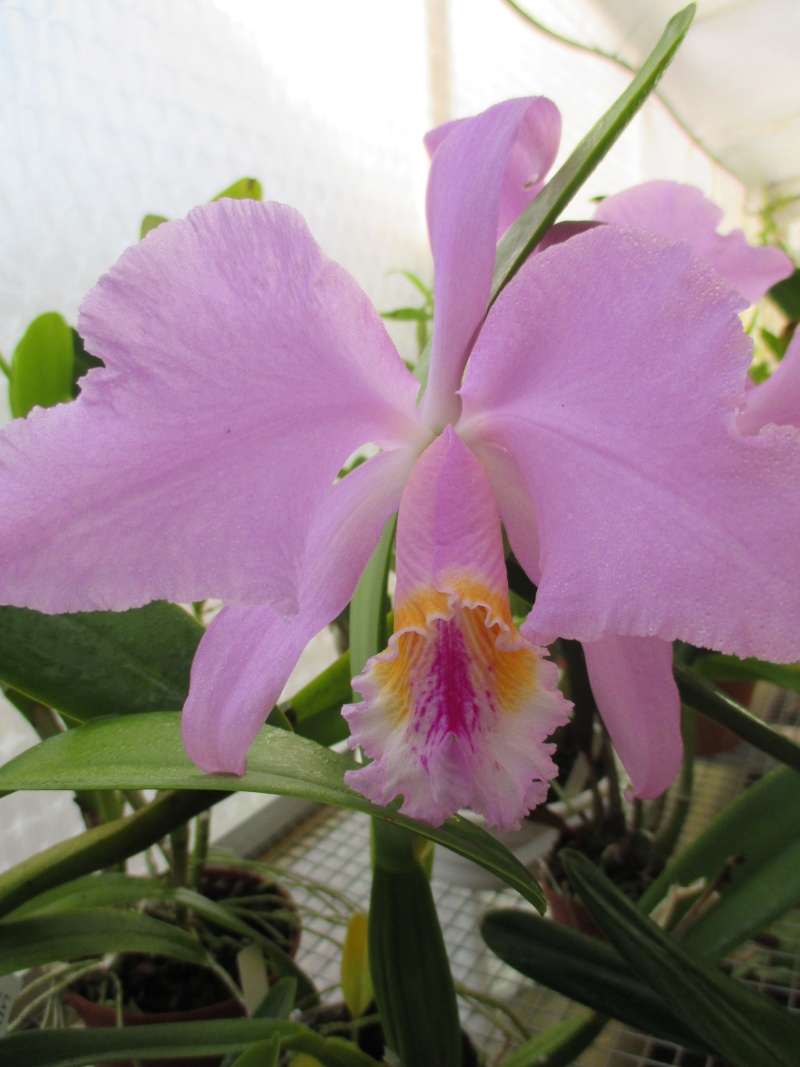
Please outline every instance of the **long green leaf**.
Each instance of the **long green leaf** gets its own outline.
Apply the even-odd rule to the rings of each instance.
[[[609,943],[566,928],[557,923],[526,912],[511,910],[495,910],[484,916],[481,925],[481,933],[487,945],[499,958],[522,974],[598,1012],[615,1018],[646,1033],[701,1051],[710,1051],[678,1017],[664,1006],[662,999],[641,981]]]
[[[257,1042],[235,1059],[231,1067],[278,1067],[281,1048],[280,1036],[274,1034],[273,1038]]]
[[[702,1040],[737,1067],[796,1067],[800,1036],[800,1027],[772,1002],[715,969],[690,957],[682,947],[640,912],[584,855],[564,849],[562,859],[571,883],[597,924],[639,975],[675,1014]]]
[[[166,1058],[224,1054],[243,1050],[258,1041],[268,1040],[277,1035],[284,1050],[307,1052],[327,1067],[375,1067],[375,1061],[349,1042],[334,1038],[325,1038],[299,1023],[286,1020],[242,1019],[174,1024],[162,1024],[103,1030],[47,1030],[23,1032],[2,1038],[2,1051],[7,1063],[16,1067],[86,1067],[100,1060],[134,1058]]]
[[[569,1067],[575,1062],[576,1058],[601,1032],[609,1020],[605,1016],[591,1012],[566,1019],[535,1035],[502,1061],[500,1067]]]
[[[77,724],[98,716],[182,708],[188,692],[190,666],[204,629],[178,606],[159,602],[123,613],[98,612],[63,615],[48,615],[22,608],[0,607],[0,680],[32,698],[59,711],[67,720]]]
[[[436,829],[398,814],[394,808],[379,808],[343,784],[343,772],[356,766],[351,758],[288,732],[267,727],[261,731],[250,750],[247,774],[242,777],[206,774],[190,762],[181,744],[179,714],[174,712],[159,712],[95,721],[35,746],[0,768],[0,790],[98,788],[162,789],[259,792],[293,796],[356,810],[405,827],[468,858],[496,874],[542,912],[545,906],[540,887],[525,868],[498,840],[457,815]],[[3,876],[0,876],[0,907],[2,903]]]
[[[49,407],[72,399],[74,355],[71,328],[58,312],[49,312],[39,316],[31,322],[13,354],[11,365],[11,377],[9,391],[9,400],[11,412],[14,417],[26,416],[34,406]]]
[[[625,91],[580,143],[569,158],[504,235],[498,247],[492,291],[492,301],[516,272],[536,245],[556,220],[578,190],[605,156],[646,100],[671,62],[688,30],[695,12],[695,4],[690,4],[670,20],[658,44]]]
[[[80,877],[55,888],[32,897],[6,915],[6,921],[51,914],[62,914],[77,910],[85,910],[101,907],[122,907],[150,900],[174,898],[177,887],[163,880],[155,878],[134,877],[120,872],[106,871],[101,876],[95,875]]]
[[[716,722],[720,723],[760,750],[791,767],[796,771],[800,771],[800,747],[784,735],[766,724],[698,675],[688,666],[675,662],[674,673],[682,701],[690,707]]]
[[[64,962],[83,956],[101,955],[108,952],[126,951],[161,954],[201,964],[210,964],[211,958],[198,940],[175,926],[139,913],[110,909],[93,909],[62,914],[37,916],[15,921],[5,921],[0,924],[0,973],[5,974],[58,961]]]

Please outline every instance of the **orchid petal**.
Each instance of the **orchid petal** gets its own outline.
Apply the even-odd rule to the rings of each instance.
[[[766,424],[790,425],[800,428],[800,333],[796,333],[779,365],[767,380],[746,392],[744,411],[738,416],[737,427],[742,433],[753,434]]]
[[[286,619],[270,606],[222,609],[202,639],[192,667],[191,686],[182,721],[183,741],[190,757],[207,772],[226,771],[244,774],[247,750],[270,712],[307,642],[344,609],[379,538],[386,520],[398,507],[403,484],[415,458],[409,449],[380,454],[354,470],[328,492],[309,535],[298,613]]]
[[[403,494],[398,522],[395,632],[386,651],[370,660],[353,686],[365,699],[343,711],[351,729],[351,747],[362,745],[373,763],[346,776],[347,783],[381,805],[403,793],[401,812],[437,825],[462,806],[469,806],[501,829],[508,829],[546,796],[548,779],[556,772],[545,740],[566,718],[567,705],[557,688],[557,667],[540,658],[544,652],[520,638],[511,620],[498,512],[490,486],[480,464],[450,427],[425,452],[413,470]]]
[[[510,545],[519,563],[534,584],[538,584],[540,578],[538,533],[534,505],[524,478],[513,456],[507,451],[490,441],[478,441],[474,450],[490,482]]]
[[[281,205],[226,200],[194,210],[186,220],[161,226],[124,255],[85,300],[78,323],[89,349],[107,365],[88,374],[79,400],[14,422],[0,444],[0,535],[2,542],[0,601],[52,612],[135,606],[154,598],[185,600],[214,596],[242,605],[270,600],[281,610],[294,611],[306,535],[315,510],[350,453],[369,440],[391,446],[411,440],[420,430],[415,408],[416,383],[399,358],[377,314],[351,277],[322,254],[297,212]]]
[[[434,260],[436,311],[428,388],[421,407],[430,425],[442,425],[457,418],[459,405],[456,394],[476,331],[487,311],[498,235],[536,194],[556,154],[560,137],[560,116],[553,102],[541,97],[506,101],[473,118],[452,122],[428,135],[426,141],[433,156],[428,184],[427,213],[430,242]]]
[[[724,213],[697,188],[668,181],[651,181],[603,199],[594,215],[596,220],[621,226],[637,227],[661,234],[673,241],[688,240],[697,257],[712,264],[719,274],[728,279],[751,304],[760,300],[769,288],[793,272],[793,264],[787,255],[775,247],[752,247],[740,229],[721,235],[717,231]]]
[[[608,636],[596,642],[587,642],[583,646],[592,692],[615,749],[630,776],[635,797],[646,799],[658,796],[668,788],[680,768],[682,756],[682,743],[680,727],[680,698],[672,671],[672,647],[670,643],[654,638]]]
[[[525,478],[535,508],[541,576],[530,629],[593,642],[608,634],[678,638],[746,656],[792,661],[800,657],[800,591],[792,577],[800,568],[800,434],[792,428],[770,426],[753,438],[735,432],[735,411],[742,403],[751,347],[736,314],[741,302],[711,268],[696,261],[687,247],[638,231],[601,226],[530,259],[496,301],[475,348],[462,392],[464,412],[458,431],[471,447],[488,440],[511,452]]]

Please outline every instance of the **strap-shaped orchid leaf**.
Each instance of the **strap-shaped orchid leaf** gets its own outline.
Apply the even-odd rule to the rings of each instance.
[[[500,1067],[571,1067],[577,1057],[601,1032],[609,1019],[605,1016],[590,1012],[573,1016],[535,1035],[502,1061]]]
[[[640,901],[639,907],[646,914],[673,885],[687,885],[702,877],[717,884],[718,900],[689,928],[680,945],[693,956],[710,962],[718,960],[800,902],[800,775],[781,767],[752,786],[716,817],[709,827],[669,865]],[[681,1025],[672,1013],[665,1013],[659,998],[655,999],[656,1017],[652,1016],[654,995],[635,975],[623,958],[611,946],[522,913],[499,911],[488,914],[482,928],[486,942],[507,964],[569,997],[646,1032],[668,1037],[668,1032],[657,1027],[666,1021],[674,1028]],[[697,1039],[679,1038],[677,1028],[671,1040],[697,1046]],[[726,869],[735,852],[738,863]]]
[[[615,948],[605,941],[576,932],[550,920],[520,910],[495,910],[486,915],[481,924],[481,933],[487,945],[499,958],[519,972],[596,1011],[615,1018],[646,1033],[699,1051],[710,1052],[696,1036],[630,968]]]
[[[211,958],[197,938],[170,924],[141,914],[108,908],[97,908],[65,914],[43,915],[0,924],[0,973],[5,974],[24,969],[85,956],[100,955],[108,952],[129,951],[167,955],[199,964],[211,964]]]
[[[527,870],[502,844],[467,820],[454,816],[437,829],[397,814],[393,808],[379,808],[343,784],[343,773],[355,766],[353,760],[297,735],[268,727],[262,730],[250,751],[248,770],[244,777],[205,774],[188,759],[181,744],[178,712],[157,712],[92,722],[35,746],[0,768],[0,790],[95,788],[155,788],[204,791],[205,801],[216,792],[247,791],[293,796],[319,803],[331,803],[398,824],[466,856],[499,876],[539,910],[545,909],[540,887]],[[0,877],[0,907],[3,901],[2,889],[17,888],[11,871]],[[70,871],[70,878],[96,869],[92,866]]]
[[[800,1027],[771,1001],[712,967],[693,958],[672,938],[645,916],[583,855],[566,849],[561,855],[570,881],[596,923],[638,975],[676,1016],[704,1042],[737,1067],[791,1067],[797,1062],[797,1050],[800,1045]]]
[[[508,230],[498,246],[492,291],[492,301],[508,282],[614,144],[653,90],[674,57],[688,30],[695,13],[693,2],[674,16],[668,23],[660,40],[625,91],[582,140],[570,157]]]
[[[188,692],[190,666],[204,629],[185,611],[175,605],[159,602],[121,613],[103,612],[48,615],[22,608],[0,607],[0,678],[5,684],[60,712],[70,723],[80,723],[101,715],[122,714],[181,707]]]
[[[374,1067],[374,1061],[350,1042],[335,1038],[326,1038],[297,1022],[268,1019],[240,1019],[108,1029],[98,1030],[43,1030],[14,1034],[3,1039],[3,1053],[15,1067],[83,1067],[87,1064],[112,1059],[164,1057],[174,1053],[185,1057],[219,1055],[243,1050],[257,1042],[279,1038],[282,1050],[304,1052],[314,1056],[325,1067]]]
[[[275,1035],[270,1039],[257,1042],[235,1059],[231,1067],[278,1067],[281,1048],[281,1044],[279,1035]]]
[[[685,704],[709,718],[723,725],[755,747],[797,771],[800,771],[800,747],[788,738],[759,719],[697,674],[691,668],[675,662],[674,672],[682,700]]]

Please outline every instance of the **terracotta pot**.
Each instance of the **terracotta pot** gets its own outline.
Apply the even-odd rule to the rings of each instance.
[[[181,1012],[147,1013],[132,1011],[123,1011],[122,1016],[124,1027],[245,1017],[244,1005],[237,999],[232,997],[226,1000],[201,1008]],[[114,1009],[90,1001],[68,989],[65,997],[88,1029],[117,1027],[117,1015]],[[219,1067],[224,1057],[214,1056],[210,1057],[191,1057],[179,1059],[148,1059],[139,1061],[143,1067]],[[95,1067],[136,1067],[132,1060],[98,1063]]]
[[[236,997],[228,997],[217,1002],[200,1007],[180,1011],[150,1012],[124,1009],[122,1016],[123,1026],[136,1026],[238,1018],[246,1017],[245,1005]],[[65,997],[87,1028],[117,1027],[117,1014],[115,1009],[94,1002],[71,990],[67,990]],[[223,879],[227,876],[238,877],[245,881],[256,879],[269,886],[285,900],[288,909],[297,912],[293,899],[285,889],[254,873],[236,868],[220,867],[206,867],[204,873],[207,879]],[[219,1067],[225,1057],[216,1055],[211,1057],[160,1058],[139,1060],[143,1067]],[[291,944],[285,950],[292,958],[296,954],[300,939],[300,926],[298,921]],[[137,1067],[131,1060],[97,1063],[96,1067]],[[276,979],[272,976],[268,979],[271,985]],[[214,895],[208,892],[209,899],[214,899]]]

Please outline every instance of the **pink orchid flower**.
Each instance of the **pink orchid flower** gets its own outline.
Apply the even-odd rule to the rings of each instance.
[[[543,798],[553,769],[546,739],[567,713],[542,647],[556,635],[582,640],[597,701],[638,796],[654,796],[669,784],[680,761],[679,702],[670,667],[672,639],[778,660],[800,657],[800,595],[795,580],[800,553],[800,433],[770,424],[753,436],[736,431],[751,348],[738,320],[741,297],[686,247],[640,230],[601,225],[530,258],[487,311],[498,233],[536,192],[557,151],[560,124],[555,106],[540,98],[509,101],[436,134],[426,205],[435,270],[436,310],[428,388],[417,406],[418,384],[396,353],[377,313],[349,274],[325,258],[298,214],[284,205],[222,200],[159,228],[121,258],[83,303],[78,329],[106,367],[90,372],[78,401],[12,423],[2,439],[2,600],[53,612],[136,606],[156,597],[184,601],[214,596],[227,602],[200,643],[182,722],[190,757],[207,770],[243,773],[247,750],[306,643],[345,607],[388,519],[399,507],[394,637],[353,684],[365,699],[344,713],[371,763],[348,774],[347,782],[380,804],[404,796],[403,812],[436,823],[466,803],[506,829]],[[519,560],[538,587],[536,604],[518,633],[509,612],[500,522]],[[340,480],[336,476],[350,454],[370,442],[382,451]]]
[[[622,226],[634,226],[661,234],[673,241],[687,241],[698,258],[711,264],[721,276],[729,280],[750,304],[760,301],[770,287],[792,274],[794,267],[789,257],[779,248],[751,246],[740,228],[721,235],[717,231],[723,217],[723,211],[694,187],[669,181],[650,181],[606,198],[598,205],[594,217],[597,221]]]

